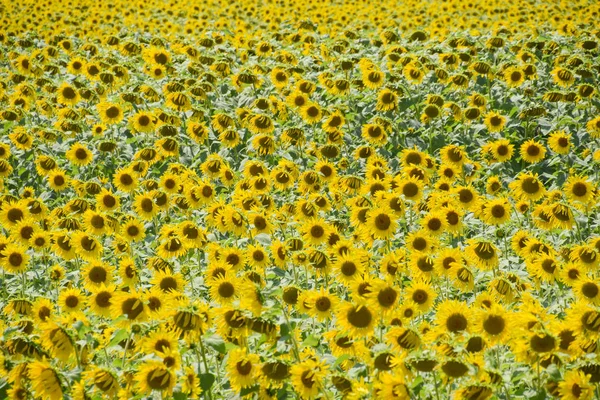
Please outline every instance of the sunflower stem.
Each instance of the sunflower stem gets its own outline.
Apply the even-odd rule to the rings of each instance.
[[[439,388],[438,385],[437,374],[434,370],[433,375],[434,385],[436,397],[437,400],[440,400]]]
[[[129,346],[133,335],[133,332],[130,332],[129,336],[126,342],[122,359],[122,364],[121,364],[124,371],[126,361],[126,357]]]

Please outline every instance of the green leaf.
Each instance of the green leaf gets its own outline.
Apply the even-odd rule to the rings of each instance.
[[[342,355],[336,359],[335,363],[333,364],[333,368],[337,367],[339,365],[351,357],[350,356],[349,354],[344,354]]]
[[[225,343],[222,339],[222,338],[216,335],[212,336],[204,339],[206,345],[210,347],[215,350],[221,354],[226,354],[226,347]]]
[[[317,347],[319,343],[319,338],[313,335],[310,335],[301,343],[306,346]]]
[[[124,340],[126,340],[128,336],[128,331],[124,329],[120,329],[116,331],[115,335],[111,341],[109,342],[108,347],[112,347],[117,345]]]
[[[259,390],[259,385],[255,385],[250,387],[242,389],[240,392],[240,396],[243,397],[244,397],[249,394],[255,392]]]
[[[200,385],[203,391],[209,391],[214,383],[215,381],[215,375],[214,375],[210,373],[204,373],[199,375],[200,379]]]
[[[180,392],[175,392],[177,393],[173,393],[173,399],[176,400],[187,400],[188,398],[189,397],[185,394]]]

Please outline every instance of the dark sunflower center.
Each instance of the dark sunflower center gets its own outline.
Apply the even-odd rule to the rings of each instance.
[[[587,187],[584,183],[578,182],[573,185],[572,192],[575,196],[580,197],[582,197],[586,195],[587,193]]]
[[[122,313],[127,316],[128,320],[133,320],[137,318],[143,311],[144,306],[142,302],[137,298],[128,298],[122,303],[121,308]]]
[[[228,298],[233,296],[235,291],[233,284],[229,282],[224,282],[219,285],[218,292],[220,296],[224,298]]]
[[[387,287],[379,292],[378,295],[378,301],[380,305],[387,308],[392,306],[395,302],[398,296],[398,294],[393,288],[389,287]]]
[[[598,286],[595,283],[591,282],[586,282],[586,283],[582,285],[582,289],[581,289],[584,296],[591,299],[597,297],[599,290]]]
[[[172,277],[164,277],[160,282],[160,287],[162,291],[167,292],[178,289],[178,285],[176,279]]]
[[[65,87],[62,92],[63,97],[64,97],[69,100],[71,100],[75,98],[76,97],[76,93],[74,89],[70,87]]]
[[[530,348],[538,353],[543,353],[548,352],[554,349],[556,341],[552,336],[546,335],[542,336],[536,334],[536,335],[532,336],[530,340]]]
[[[483,323],[483,327],[486,332],[491,335],[497,335],[504,331],[505,325],[505,319],[501,316],[495,315],[491,315],[486,318]]]
[[[480,243],[476,245],[475,249],[475,253],[480,259],[487,260],[494,258],[495,254],[496,254],[494,250],[491,246],[491,245],[484,243]]]
[[[169,387],[171,378],[167,370],[161,369],[154,369],[147,374],[146,381],[149,387],[155,390],[162,391]]]
[[[112,297],[112,296],[110,292],[109,292],[104,291],[97,294],[95,300],[96,305],[100,307],[101,308],[106,308],[112,305],[110,301]]]
[[[504,206],[500,205],[496,205],[492,207],[491,212],[491,213],[494,217],[499,219],[500,218],[504,217],[506,213]]]
[[[73,308],[77,307],[79,303],[79,299],[77,296],[71,295],[65,299],[65,303],[69,308]]]
[[[427,292],[425,290],[419,289],[413,293],[412,298],[414,302],[421,305],[426,303],[429,297]]]
[[[88,276],[91,281],[97,284],[101,283],[106,281],[107,277],[107,272],[103,267],[99,266],[96,266],[92,268],[91,269]]]
[[[371,312],[364,306],[355,307],[347,313],[347,318],[349,323],[353,326],[357,328],[365,328],[369,326],[371,322],[373,317]]]
[[[385,214],[379,214],[375,219],[375,225],[379,231],[380,230],[384,231],[388,229],[390,229],[389,228],[391,224],[391,220],[389,216]]]
[[[467,327],[468,322],[466,317],[461,314],[457,313],[451,315],[446,322],[446,326],[447,330],[454,333],[464,331]]]
[[[537,193],[540,189],[539,183],[536,179],[532,178],[528,178],[524,179],[521,185],[523,191],[529,194],[533,194]]]
[[[117,118],[120,114],[120,110],[118,107],[114,106],[110,106],[110,107],[106,109],[106,115],[107,117],[112,119]]]

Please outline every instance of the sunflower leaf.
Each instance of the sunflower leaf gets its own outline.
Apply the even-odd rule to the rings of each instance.
[[[204,373],[199,375],[200,379],[200,385],[203,391],[207,391],[210,390],[213,385],[215,381],[215,375],[210,373]]]

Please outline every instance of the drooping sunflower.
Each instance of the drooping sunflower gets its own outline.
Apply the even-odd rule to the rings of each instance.
[[[176,383],[176,377],[174,371],[168,367],[161,361],[146,360],[139,368],[135,376],[136,386],[139,391],[147,395],[151,395],[153,391],[159,392],[170,396]]]
[[[499,262],[498,251],[494,243],[486,240],[478,239],[469,239],[467,242],[467,246],[465,250],[468,260],[479,268],[486,270],[492,269],[497,267]]]
[[[63,399],[63,392],[59,376],[55,369],[53,369],[47,361],[33,361],[27,365],[27,372],[28,376],[31,381],[32,388],[35,394],[44,400],[59,400]]]

